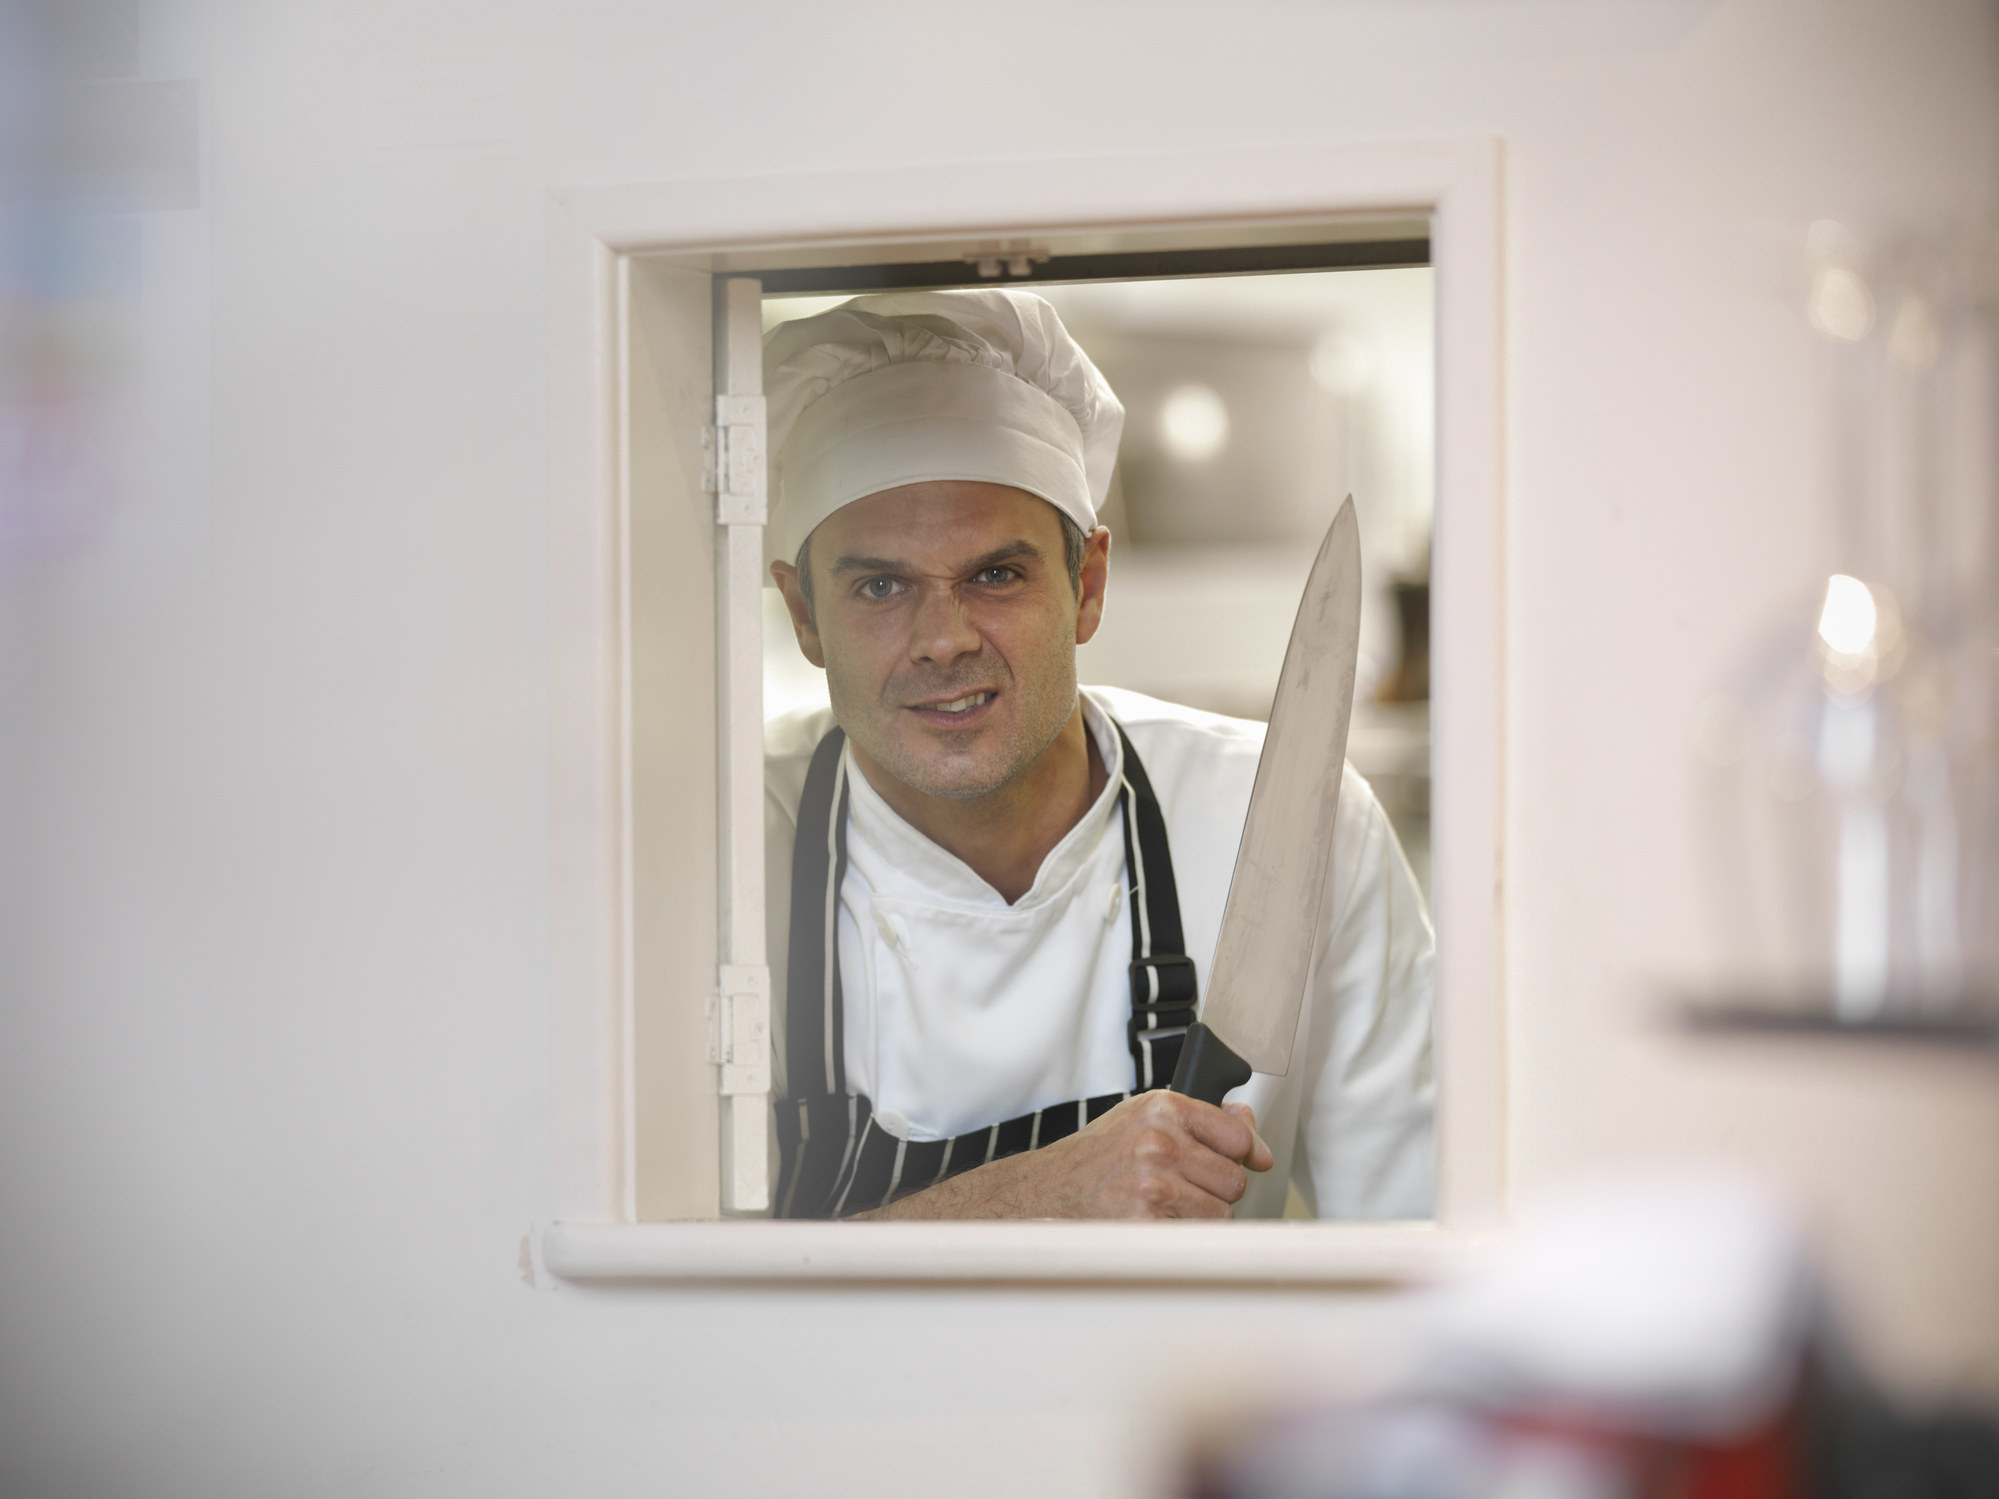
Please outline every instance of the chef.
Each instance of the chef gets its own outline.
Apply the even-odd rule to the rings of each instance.
[[[1322,1218],[1427,1217],[1433,1192],[1432,933],[1421,896],[1390,825],[1364,780],[1346,767],[1313,967],[1288,1076],[1257,1076],[1218,1107],[1165,1091],[1215,947],[1264,728],[1115,689],[1078,688],[1074,653],[1098,628],[1105,606],[1112,536],[1097,522],[1116,456],[1123,407],[1045,300],[1016,290],[871,295],[777,327],[765,339],[770,468],[769,564],[805,656],[826,671],[831,707],[774,720],[766,737],[778,1216],[883,1218],[1281,1216],[1290,1183]]]

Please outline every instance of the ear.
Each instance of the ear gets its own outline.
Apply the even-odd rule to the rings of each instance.
[[[795,566],[781,561],[773,561],[770,568],[772,577],[786,603],[800,650],[812,665],[824,669],[825,660],[822,646],[810,606],[807,601]]]
[[[1103,612],[1112,535],[1107,528],[1099,526],[1086,541],[1078,586],[1079,603],[1076,630],[1076,644],[1086,644],[1099,629]]]

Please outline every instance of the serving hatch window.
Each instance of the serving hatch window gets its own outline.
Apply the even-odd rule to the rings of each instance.
[[[1117,463],[1100,519],[1114,537],[1105,613],[1098,635],[1077,653],[1082,684],[1126,688],[1197,709],[1248,719],[1267,720],[1296,610],[1316,550],[1344,497],[1353,496],[1360,524],[1364,586],[1358,676],[1347,758],[1372,786],[1397,833],[1427,903],[1431,893],[1430,551],[1434,510],[1435,392],[1434,272],[1426,262],[1242,274],[1167,275],[1034,283],[1103,373],[1127,410]],[[801,656],[780,594],[764,590],[764,689],[766,718],[827,704],[825,675]],[[840,291],[785,289],[782,275],[764,279],[763,327],[823,312],[870,286],[868,272],[847,271]],[[1294,1185],[1285,1216],[1310,1216]],[[889,267],[889,285],[909,285],[910,269]]]
[[[550,1269],[571,1276],[950,1276],[1210,1279],[1375,1276],[1503,1210],[1505,1171],[1500,1055],[1501,549],[1499,159],[1496,142],[1467,141],[1201,156],[1107,180],[1102,163],[852,174],[799,198],[780,185],[704,181],[562,192],[552,215],[551,861],[555,1219],[541,1241]],[[774,1093],[796,1102],[772,1044],[787,946],[767,797],[769,718],[824,694],[765,589],[766,419],[759,334],[768,323],[871,290],[1022,285],[1050,298],[1115,385],[1129,413],[1116,480],[1098,505],[1115,537],[1105,627],[1078,660],[1081,680],[1253,718],[1266,714],[1311,547],[1346,490],[1358,505],[1366,582],[1358,706],[1348,747],[1413,857],[1401,912],[1422,892],[1441,915],[1435,958],[1436,1207],[1443,1238],[1381,1224],[1329,1233],[1224,1232],[1190,1261],[1163,1236],[1040,1230],[988,1236],[942,1225],[889,1234],[712,1222],[772,1212],[785,1143],[769,1135]],[[1218,907],[1233,844],[1223,828],[1198,823],[1200,902]],[[1032,1269],[999,1245],[1033,1242]]]
[[[563,190],[552,205],[550,693],[553,1221],[539,1241],[550,1270],[580,1277],[1158,1277],[1212,1281],[1377,1277],[1503,1211],[1501,743],[1503,490],[1499,143],[1467,140],[1144,158],[1106,175],[1103,161],[864,172],[797,184],[711,180]],[[1347,485],[1356,493],[1367,575],[1361,700],[1348,747],[1422,865],[1421,806],[1435,804],[1435,859],[1422,884],[1438,914],[1434,1016],[1438,1236],[1385,1223],[1302,1233],[1244,1228],[1192,1238],[1027,1226],[991,1235],[943,1224],[889,1233],[723,1221],[772,1211],[774,1095],[773,992],[787,949],[767,904],[782,900],[766,800],[766,717],[823,690],[767,612],[761,326],[824,297],[953,286],[1024,286],[1058,302],[1132,411],[1108,519],[1116,538],[1104,634],[1080,654],[1079,677],[1235,714],[1264,713],[1304,571],[1303,551]],[[1436,338],[1408,344],[1434,380],[1401,415],[1403,437],[1433,425],[1436,457],[1379,423],[1389,356],[1368,341],[1373,328],[1353,308],[1274,310],[1293,287],[1358,292],[1379,272],[1412,272]],[[1228,346],[1281,346],[1300,405],[1275,439],[1227,366]],[[1210,480],[1276,444],[1303,454],[1305,481],[1206,487],[1242,522],[1217,538],[1177,481]],[[1393,487],[1435,515],[1427,613],[1410,545],[1383,565],[1383,542],[1418,515],[1366,476],[1411,461],[1432,483]],[[1213,908],[1226,830],[1203,826],[1199,900]],[[1196,578],[1158,591],[1178,609],[1147,627],[1147,586],[1178,565]],[[1165,326],[1170,296],[1232,301]],[[1439,733],[1425,756],[1429,715],[1422,686],[1432,686]],[[1208,346],[1189,369],[1168,340]]]

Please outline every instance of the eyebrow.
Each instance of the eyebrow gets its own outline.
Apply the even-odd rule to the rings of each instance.
[[[848,554],[841,557],[829,567],[829,575],[835,577],[882,573],[903,575],[916,570],[905,560]],[[1040,548],[1024,538],[1004,545],[978,557],[961,566],[959,572],[969,575],[1015,560],[1045,561],[1045,555]]]

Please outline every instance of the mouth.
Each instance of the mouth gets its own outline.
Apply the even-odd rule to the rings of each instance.
[[[908,710],[930,721],[944,723],[961,723],[977,716],[981,710],[999,695],[992,690],[979,690],[948,701],[908,705]]]

